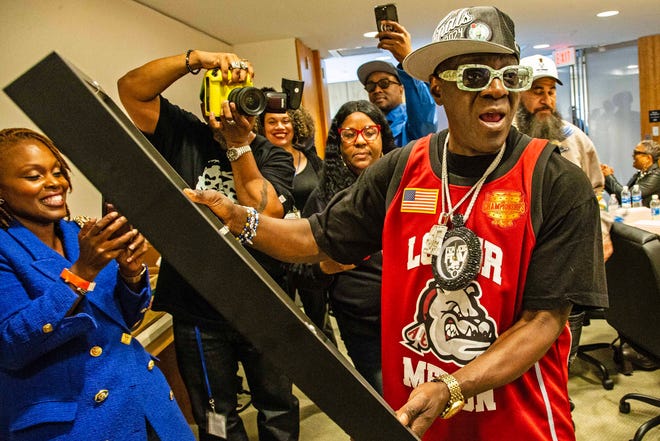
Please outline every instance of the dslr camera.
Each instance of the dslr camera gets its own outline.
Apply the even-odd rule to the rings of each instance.
[[[239,112],[245,115],[256,116],[264,112],[277,113],[284,113],[289,109],[298,109],[301,103],[304,81],[282,79],[282,92],[264,92],[258,88],[254,87],[250,76],[243,83],[229,84],[223,84],[221,72],[217,69],[211,69],[206,72],[202,86],[202,97],[205,115],[209,116],[212,111],[216,115],[221,114],[221,104],[226,100],[234,103]],[[229,78],[231,78],[231,72],[228,72]]]

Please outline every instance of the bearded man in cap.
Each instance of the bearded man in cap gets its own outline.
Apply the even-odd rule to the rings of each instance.
[[[402,68],[401,63],[412,50],[411,37],[405,28],[396,21],[382,21],[384,30],[375,35],[379,40],[378,48],[389,50],[398,62],[396,67],[387,61],[375,60],[362,64],[357,71],[358,78],[365,87],[370,101],[380,109],[386,116],[397,146],[404,146],[409,142],[435,132],[437,128],[436,105],[430,93],[428,84],[412,77]]]
[[[335,196],[324,211],[308,218],[288,221],[264,217],[250,233],[253,246],[281,260],[315,262],[329,257],[344,264],[357,263],[374,251],[383,250],[382,303],[382,338],[384,397],[403,423],[427,441],[454,440],[575,440],[567,391],[570,333],[566,321],[573,305],[604,308],[607,304],[598,204],[585,174],[566,160],[547,140],[532,139],[511,127],[522,92],[531,86],[533,70],[520,64],[512,19],[494,7],[472,7],[453,10],[438,24],[431,43],[406,56],[402,67],[416,79],[427,80],[437,104],[445,106],[449,128],[389,153],[363,172],[355,184]],[[216,192],[185,190],[190,199],[207,206],[238,236],[253,213]]]
[[[599,195],[604,187],[604,178],[596,149],[590,138],[576,126],[564,120],[556,108],[556,84],[562,85],[554,61],[548,57],[540,55],[534,55],[521,59],[520,65],[529,66],[533,69],[533,83],[530,89],[521,93],[521,104],[518,109],[516,117],[516,125],[520,131],[530,136],[549,140],[559,146],[562,155],[581,168],[588,176],[595,193]]]

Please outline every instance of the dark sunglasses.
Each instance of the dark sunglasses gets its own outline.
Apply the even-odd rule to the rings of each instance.
[[[365,90],[370,93],[374,91],[376,87],[377,86],[384,90],[388,88],[391,84],[395,84],[400,85],[401,83],[385,78],[383,78],[376,82],[367,82],[365,85]]]

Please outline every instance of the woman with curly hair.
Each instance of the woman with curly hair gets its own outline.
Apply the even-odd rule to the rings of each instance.
[[[314,143],[314,123],[312,115],[302,106],[295,110],[290,109],[283,113],[264,112],[259,116],[256,131],[267,138],[273,145],[283,148],[292,155],[295,172],[293,183],[293,193],[295,201],[294,213],[290,214],[299,217],[299,212],[304,206],[310,193],[318,186],[322,161],[318,155]],[[272,89],[265,88],[261,90],[267,91]]]
[[[319,183],[322,161],[318,155],[314,143],[315,128],[312,115],[301,105],[296,111],[290,109],[283,113],[264,112],[259,116],[256,126],[256,131],[267,138],[271,143],[286,150],[292,155],[295,172],[293,183],[293,193],[295,204],[292,212],[288,213],[286,217],[300,217],[303,208],[309,196]],[[296,291],[300,297],[305,313],[316,326],[323,330],[324,334],[334,343],[336,342],[333,329],[329,321],[327,302],[324,298],[319,297],[316,292],[308,293],[301,291],[296,278],[290,273],[291,265],[282,263],[286,270],[286,289],[291,298],[295,299]],[[273,88],[262,88],[264,92],[273,91]]]
[[[315,264],[299,264],[294,266],[296,275],[300,278],[301,290],[322,292],[322,298],[328,298],[337,321],[341,337],[356,368],[377,391],[382,394],[380,326],[380,300],[382,261],[382,252],[367,257],[360,265],[343,265],[330,260]],[[303,217],[322,211],[336,194],[352,185],[357,179],[361,172],[374,163],[384,154],[395,148],[394,138],[384,114],[373,104],[363,100],[346,102],[338,111],[333,120],[328,134],[321,180],[318,188],[311,194],[303,211]]]

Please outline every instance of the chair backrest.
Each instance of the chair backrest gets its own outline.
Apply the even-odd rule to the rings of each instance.
[[[660,236],[622,223],[614,223],[610,233],[615,251],[606,264],[607,283],[609,295],[609,307],[606,313],[607,322],[618,331],[621,336],[633,346],[640,349],[655,359],[660,359]]]

